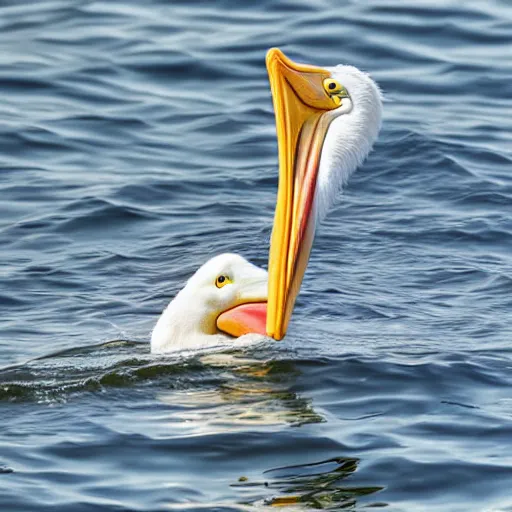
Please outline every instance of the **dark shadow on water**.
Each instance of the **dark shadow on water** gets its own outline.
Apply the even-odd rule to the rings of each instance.
[[[258,497],[250,502],[261,501],[266,505],[275,506],[299,506],[307,508],[324,509],[329,510],[351,508],[356,506],[359,498],[373,494],[385,488],[379,486],[369,487],[357,487],[346,485],[345,479],[354,473],[358,468],[359,458],[336,457],[313,463],[281,467],[267,470],[263,474],[264,480],[251,482],[242,477],[232,486],[246,490],[253,495],[262,494],[267,495],[271,493],[275,495],[262,498]],[[370,507],[386,506],[386,503],[378,502],[365,505]]]
[[[75,394],[82,392],[94,392],[110,387],[128,386],[135,380],[137,370],[148,364],[146,343],[123,340],[113,340],[105,343],[76,347],[44,355],[20,364],[0,368],[0,402],[61,402],[66,401]]]

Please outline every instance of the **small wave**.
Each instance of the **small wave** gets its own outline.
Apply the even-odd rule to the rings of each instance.
[[[42,356],[22,364],[0,369],[0,401],[18,402],[31,401],[45,402],[66,401],[71,395],[87,392],[96,392],[107,389],[149,385],[156,381],[159,386],[164,386],[168,389],[180,389],[192,386],[201,386],[207,383],[219,382],[212,369],[219,365],[210,357],[219,354],[243,353],[246,348],[250,350],[267,346],[265,339],[258,335],[247,335],[237,340],[236,344],[224,343],[155,355],[149,353],[149,343],[124,340],[114,340],[96,345],[73,348]]]
[[[57,231],[64,233],[70,233],[78,231],[109,231],[117,228],[121,225],[139,221],[146,221],[157,216],[152,212],[131,206],[115,203],[106,199],[92,198],[84,198],[68,205],[67,209],[75,213],[73,217],[61,221],[56,228]]]

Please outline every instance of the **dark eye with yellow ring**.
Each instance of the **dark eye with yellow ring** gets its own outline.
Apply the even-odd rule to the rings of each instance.
[[[227,284],[231,283],[231,281],[228,277],[224,275],[221,275],[216,278],[215,285],[219,288],[221,288]]]
[[[331,78],[325,78],[323,82],[324,88],[329,95],[335,94],[339,93],[342,89],[343,88],[341,84],[336,80]]]
[[[336,106],[342,106],[342,98],[348,98],[349,96],[347,91],[344,86],[339,83],[338,81],[332,78],[327,78],[323,80],[323,85],[326,92],[330,97],[333,101]]]

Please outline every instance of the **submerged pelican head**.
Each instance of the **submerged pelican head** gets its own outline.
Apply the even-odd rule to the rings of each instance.
[[[208,336],[216,336],[218,341],[228,336],[237,337],[251,332],[265,335],[265,327],[267,292],[267,272],[235,254],[221,254],[211,259],[198,269],[164,311],[152,332],[151,345],[152,352],[160,352],[171,349],[201,345],[208,341]]]
[[[152,351],[163,351],[169,348],[205,343],[205,336],[238,336],[251,332],[269,335],[279,341],[285,334],[308,261],[317,223],[323,218],[349,176],[365,159],[377,137],[381,122],[381,95],[378,87],[368,75],[351,66],[324,68],[295,63],[275,48],[267,52],[267,65],[275,113],[279,161],[279,184],[269,258],[268,285],[267,273],[232,253],[218,256],[205,263],[190,279],[162,314],[152,333]]]

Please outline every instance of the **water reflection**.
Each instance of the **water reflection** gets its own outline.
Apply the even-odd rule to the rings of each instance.
[[[221,380],[218,385],[207,389],[197,388],[159,393],[158,398],[173,408],[173,422],[184,422],[187,428],[204,434],[229,430],[285,424],[300,425],[311,423],[318,423],[325,420],[313,408],[310,400],[290,390],[300,372],[292,362],[249,359],[240,354],[215,354],[201,357],[201,364],[221,371]]]
[[[289,425],[296,426],[325,422],[324,418],[314,410],[311,400],[292,391],[301,373],[296,364],[287,360],[265,360],[249,359],[242,353],[221,353],[200,357],[201,364],[221,372],[221,383],[208,389],[190,389],[159,394],[160,400],[172,407],[172,428],[198,435],[249,432],[265,427],[262,431],[268,431],[269,426]],[[314,444],[303,445],[297,438],[292,459],[299,461],[307,459],[308,463],[285,466],[261,471],[259,478],[254,466],[247,466],[246,470],[250,476],[235,475],[236,481],[229,486],[236,491],[235,500],[241,505],[329,509],[352,508],[364,498],[384,489],[379,486],[366,486],[348,485],[346,479],[358,470],[359,458],[338,456],[316,462],[310,462],[315,450]],[[385,506],[385,503],[375,502],[369,503],[365,500],[365,506]]]

